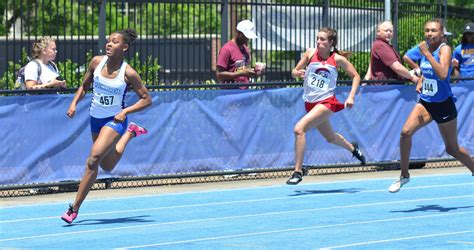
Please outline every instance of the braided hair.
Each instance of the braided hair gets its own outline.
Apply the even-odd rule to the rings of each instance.
[[[35,59],[39,58],[43,51],[49,46],[51,42],[55,42],[55,39],[54,39],[50,37],[44,37],[40,38],[36,41],[33,43],[32,48],[31,55],[33,59]]]
[[[123,36],[125,43],[129,45],[129,47],[131,46],[136,39],[138,35],[136,30],[132,29],[127,29],[121,30],[114,32],[120,34]]]

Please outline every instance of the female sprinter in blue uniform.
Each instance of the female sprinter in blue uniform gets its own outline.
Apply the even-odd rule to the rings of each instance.
[[[295,171],[287,182],[288,185],[295,185],[302,181],[303,176],[307,174],[307,170],[302,167],[306,143],[305,132],[312,128],[317,128],[327,141],[344,148],[349,151],[365,165],[365,157],[359,149],[356,143],[349,143],[342,135],[335,133],[329,121],[329,117],[334,113],[346,108],[352,108],[356,92],[360,82],[360,77],[353,65],[342,55],[341,56],[336,48],[338,39],[336,30],[328,28],[321,28],[317,35],[317,49],[308,49],[302,57],[300,61],[292,71],[292,76],[304,78],[304,93],[303,97],[307,114],[301,118],[295,126],[294,130],[295,136]],[[336,87],[338,73],[336,68],[341,67],[352,79],[352,88],[344,105],[336,99],[334,91]]]
[[[465,165],[470,171],[474,173],[474,163],[469,154],[465,149],[459,146],[457,138],[457,112],[453,95],[450,86],[450,77],[452,69],[451,60],[451,48],[442,41],[443,35],[443,23],[436,19],[428,21],[425,25],[424,30],[426,41],[421,42],[419,46],[420,50],[423,55],[420,65],[422,76],[419,80],[417,85],[416,90],[420,95],[420,100],[415,106],[404,125],[400,136],[401,176],[389,188],[389,192],[398,192],[403,185],[409,182],[409,159],[412,143],[412,135],[419,129],[427,125],[433,120],[437,123],[445,145],[447,153],[453,156]]]
[[[112,171],[120,159],[128,142],[134,137],[148,133],[146,129],[133,123],[127,127],[128,120],[127,115],[144,109],[152,104],[150,96],[140,77],[135,70],[124,61],[124,56],[137,36],[137,31],[130,29],[115,32],[110,35],[106,44],[106,56],[95,56],[90,63],[82,84],[77,91],[67,113],[70,118],[74,116],[77,104],[84,96],[93,83],[93,96],[90,108],[90,121],[93,144],[91,151],[87,159],[85,173],[81,181],[75,200],[61,218],[68,223],[72,223],[77,216],[80,207],[97,178],[99,164],[104,171]],[[131,106],[125,108],[124,97],[129,87],[135,91],[139,98],[137,102]]]

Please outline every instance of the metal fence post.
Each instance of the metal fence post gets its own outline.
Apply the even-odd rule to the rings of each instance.
[[[399,0],[394,0],[393,3],[394,3],[393,8],[393,28],[394,28],[392,41],[392,45],[397,52],[399,50],[398,45],[398,25],[399,17],[398,19],[399,13]]]
[[[323,10],[322,15],[323,13],[323,18],[322,23],[323,21],[323,27],[329,27],[329,0],[324,0],[323,5]]]
[[[443,24],[446,29],[447,27],[447,4],[448,6],[447,0],[444,0],[443,3]]]
[[[105,42],[105,38],[106,34],[105,33],[106,17],[106,13],[105,9],[107,0],[101,0],[100,8],[99,13],[99,25],[98,23],[99,33],[98,46],[99,54],[104,54]]]
[[[228,38],[228,0],[222,0],[222,7],[221,14],[222,12],[221,21],[221,45],[223,45],[227,42]]]
[[[385,17],[385,21],[390,21],[391,19],[391,0],[385,0],[385,4],[384,8],[385,7],[384,11]]]

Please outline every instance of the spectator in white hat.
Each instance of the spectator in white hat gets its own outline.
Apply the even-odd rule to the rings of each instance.
[[[457,46],[454,50],[452,64],[453,62],[453,74],[455,77],[468,78],[474,78],[474,22],[466,23],[463,33],[461,44]],[[470,82],[474,82],[474,80],[470,80]]]
[[[254,24],[248,20],[243,20],[236,25],[236,32],[233,38],[229,41],[220,49],[218,57],[216,77],[219,82],[224,83],[250,83],[250,78],[258,75],[250,65],[251,59],[250,54],[250,50],[247,45],[248,41],[257,37]]]

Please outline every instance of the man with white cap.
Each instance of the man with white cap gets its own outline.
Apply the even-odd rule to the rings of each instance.
[[[219,82],[224,83],[249,83],[249,78],[257,75],[254,69],[249,66],[251,61],[250,50],[247,45],[248,41],[257,37],[254,24],[248,20],[243,20],[237,24],[236,30],[237,31],[233,38],[229,41],[220,49],[218,57],[216,77]]]
[[[467,78],[474,78],[474,22],[466,23],[463,33],[461,44],[456,47],[453,52],[453,72],[454,76],[458,77]],[[467,80],[470,82],[474,82],[474,80]]]

